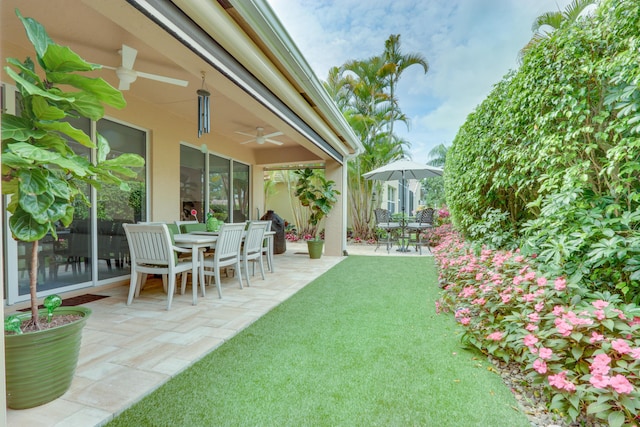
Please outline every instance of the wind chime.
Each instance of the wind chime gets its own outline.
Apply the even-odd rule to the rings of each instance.
[[[210,103],[209,99],[211,94],[206,88],[205,79],[205,72],[202,72],[202,88],[197,90],[198,100],[198,137],[201,137],[203,133],[210,133]]]

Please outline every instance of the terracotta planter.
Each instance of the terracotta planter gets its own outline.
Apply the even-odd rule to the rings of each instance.
[[[91,312],[89,308],[79,307],[59,307],[53,315],[78,314],[83,316],[80,320],[56,328],[17,335],[5,335],[5,351],[6,387],[7,407],[14,409],[24,409],[38,406],[51,401],[63,395],[69,388],[74,375],[77,364],[81,341],[82,330]],[[31,317],[31,313],[24,313],[17,316],[23,318],[23,322]],[[46,314],[46,310],[39,311]]]
[[[307,243],[309,255],[311,259],[317,259],[321,258],[322,253],[323,249],[324,241],[320,240],[308,240]]]

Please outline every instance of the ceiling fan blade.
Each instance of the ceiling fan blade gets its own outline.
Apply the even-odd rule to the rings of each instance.
[[[280,131],[272,133],[265,135],[262,136],[265,138],[269,138],[275,136],[283,135],[283,132],[278,132]]]
[[[276,145],[284,145],[282,144],[284,143],[279,141],[266,138],[265,137],[265,141]]]
[[[253,137],[255,140],[256,136],[253,134],[247,133],[239,131],[235,131],[235,133],[246,136],[251,137]]]
[[[137,50],[129,46],[123,44],[121,52],[122,58],[122,68],[132,69],[138,52]]]
[[[254,142],[257,140],[254,138],[240,143],[241,145],[243,144],[252,143],[250,142]]]
[[[129,90],[130,88],[130,84],[131,83],[120,80],[119,83],[118,89],[121,90]]]
[[[188,81],[173,78],[169,77],[152,74],[138,71],[136,71],[138,77],[146,78],[149,79],[166,83],[184,87],[188,86]]]

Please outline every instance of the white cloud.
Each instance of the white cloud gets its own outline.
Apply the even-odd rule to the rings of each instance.
[[[509,70],[516,67],[517,53],[531,37],[531,24],[535,17],[545,12],[565,7],[571,0],[432,0],[427,2],[420,0],[372,0],[365,2],[358,0],[267,0],[319,78],[324,81],[330,68],[353,59],[363,59],[383,53],[385,40],[392,34],[400,34],[403,53],[421,53],[429,61],[430,69],[425,76],[420,67],[409,68],[402,77],[398,90],[400,106],[405,114],[411,118],[411,130],[407,132],[402,124],[397,125],[398,133],[412,144],[411,152],[414,161],[426,161],[429,150],[439,143],[450,143],[467,117]]]

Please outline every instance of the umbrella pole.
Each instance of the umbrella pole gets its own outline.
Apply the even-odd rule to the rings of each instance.
[[[401,230],[401,234],[400,239],[402,240],[402,244],[400,246],[396,251],[403,252],[410,252],[406,244],[405,236],[405,232],[407,223],[406,210],[406,190],[405,175],[405,171],[403,168],[402,172],[402,176],[400,185],[402,194],[402,216],[400,219]]]

